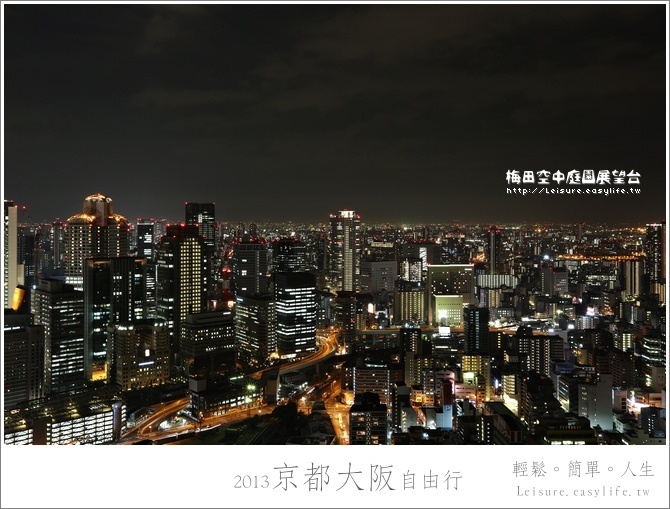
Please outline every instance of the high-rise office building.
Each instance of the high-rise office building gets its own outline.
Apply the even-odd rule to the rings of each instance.
[[[198,225],[199,233],[203,238],[208,261],[209,273],[209,292],[214,291],[217,280],[216,273],[218,265],[216,247],[217,224],[215,218],[215,203],[186,203],[185,204],[185,223],[188,225]]]
[[[63,392],[82,386],[85,380],[84,361],[84,297],[83,292],[75,290],[73,285],[66,284],[59,280],[48,279],[40,280],[38,287],[32,291],[31,310],[36,323],[44,326],[47,352],[46,356],[48,392]]]
[[[120,386],[122,391],[134,390],[164,384],[170,378],[170,348],[169,333],[165,322],[158,320],[137,320],[129,323],[117,323],[108,325],[109,343],[109,365],[108,380]]]
[[[173,359],[176,363],[180,345],[181,325],[188,313],[200,313],[207,310],[208,267],[204,241],[198,232],[198,226],[179,224],[168,226],[166,234],[157,247],[156,260],[157,265],[156,278],[156,316],[168,323]]]
[[[146,315],[146,257],[118,257],[116,258],[90,258],[85,260],[84,277],[84,297],[85,367],[87,379],[103,379],[107,377],[105,371],[108,360],[107,329],[108,325],[121,324],[144,319]]]
[[[309,273],[299,273],[281,272],[274,274],[274,293],[277,323],[276,328],[278,352],[281,357],[289,357],[301,356],[316,349],[316,330],[317,312],[316,279],[314,275]]]
[[[4,381],[4,409],[16,408],[21,403],[40,398],[45,395],[47,366],[45,365],[46,353],[44,325],[34,325],[33,314],[18,314],[11,310],[5,309],[4,316],[4,331],[3,335],[4,351],[3,369]]]
[[[82,212],[71,217],[67,220],[66,239],[65,272],[66,282],[73,285],[76,290],[83,290],[83,269],[85,259],[91,257],[109,257],[128,256],[130,247],[130,229],[129,224],[125,217],[114,213],[112,199],[100,194],[96,194],[85,197]]]
[[[65,232],[66,224],[58,220],[52,223],[49,235],[49,241],[51,248],[51,260],[50,269],[54,271],[60,270],[64,267],[65,251]]]
[[[373,294],[377,294],[383,291],[392,292],[397,278],[398,266],[395,260],[382,261],[372,260],[363,260],[361,263],[360,275],[361,287],[361,292],[368,292]]]
[[[463,309],[464,337],[464,349],[465,353],[477,353],[488,354],[489,350],[489,312],[488,308],[481,308],[473,305],[469,305]]]
[[[457,297],[461,297],[461,305],[475,304],[475,290],[474,265],[470,264],[465,265],[456,264],[454,265],[429,265],[427,275],[427,287],[428,319],[429,323],[440,323],[446,320],[445,325],[458,325],[463,314],[458,308],[455,315],[448,310],[453,307],[457,308]],[[438,297],[447,297],[447,301],[455,301],[443,303],[445,313],[440,316],[437,308],[440,303]],[[453,320],[459,320],[458,324]]]
[[[217,227],[215,217],[215,203],[185,203],[185,221],[187,225],[198,225],[200,234],[203,238],[208,252],[210,256],[215,252],[216,246],[216,231]]]
[[[308,264],[307,247],[302,241],[296,238],[282,238],[274,240],[270,245],[272,252],[272,268],[273,272],[308,272]]]
[[[3,252],[4,292],[3,301],[5,309],[9,307],[18,282],[18,206],[12,201],[4,200],[4,248]]]
[[[421,282],[397,280],[394,289],[394,323],[401,324],[408,322],[415,323],[423,323],[425,320],[425,285]]]
[[[503,244],[501,231],[497,226],[493,225],[489,227],[487,234],[487,259],[489,274],[502,274],[504,271]]]
[[[330,266],[331,278],[336,290],[342,291],[355,292],[360,290],[360,269],[361,235],[361,216],[354,211],[344,210],[330,216],[331,229],[330,242]]]
[[[644,262],[641,258],[634,260],[626,260],[621,263],[621,286],[624,292],[627,297],[633,297],[641,295],[643,292],[643,284]]]
[[[265,240],[255,237],[246,235],[233,243],[233,258],[232,277],[235,295],[261,295],[268,294],[269,290],[269,281],[268,246]]]
[[[267,362],[270,355],[276,352],[277,347],[275,303],[271,295],[261,295],[253,296],[239,295],[236,299],[235,330],[236,342],[240,355],[251,364],[261,365]]]
[[[213,311],[195,314],[188,314],[186,320],[182,324],[182,332],[180,348],[183,360],[186,364],[189,375],[211,374],[220,371],[222,366],[234,364],[236,355],[235,334],[235,323],[232,311]]]
[[[645,270],[648,280],[650,293],[659,294],[659,300],[662,304],[665,299],[666,269],[666,262],[667,258],[666,251],[666,221],[659,223],[646,224],[647,228],[645,243],[645,251],[646,257],[645,266]]]
[[[137,248],[136,252],[138,257],[144,257],[150,260],[154,258],[154,246],[155,222],[150,219],[138,219],[136,228],[137,240],[136,244]]]
[[[29,289],[35,284],[39,262],[39,247],[36,233],[32,231],[28,226],[21,225],[18,229],[18,253],[17,257],[18,267],[18,284]],[[25,297],[28,305],[30,297],[29,292]]]

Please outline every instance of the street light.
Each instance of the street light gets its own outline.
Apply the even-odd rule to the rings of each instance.
[[[256,390],[256,386],[252,384],[248,384],[246,387],[247,391],[247,396],[245,399],[247,403],[247,407],[248,413],[247,415],[249,418],[250,414],[250,410],[252,398],[251,396],[254,392]]]

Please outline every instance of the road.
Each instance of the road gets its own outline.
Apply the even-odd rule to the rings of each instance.
[[[147,420],[124,433],[118,443],[127,444],[147,439],[155,440],[169,437],[179,433],[190,431],[197,427],[199,423],[190,423],[184,426],[172,428],[165,430],[157,430],[160,423],[175,415],[189,406],[190,400],[187,396],[173,402],[152,406],[156,411]],[[317,335],[319,346],[318,350],[296,361],[281,365],[279,375],[305,369],[330,357],[337,353],[339,346],[336,333],[329,330]],[[247,408],[230,411],[224,415],[205,418],[201,424],[202,429],[213,426],[241,421],[257,413],[264,414],[271,413],[277,405],[262,405],[251,409],[251,413]],[[268,368],[249,375],[257,379],[261,377],[262,373],[273,368]]]
[[[189,397],[184,397],[169,403],[162,403],[151,407],[156,411],[149,418],[140,424],[126,431],[122,436],[120,442],[144,439],[144,436],[138,439],[138,435],[142,435],[149,430],[157,428],[160,423],[188,407],[190,401]]]
[[[316,351],[294,362],[284,364],[279,366],[279,375],[285,374],[306,369],[333,356],[337,353],[339,346],[335,332],[329,331],[326,333],[320,333],[316,336],[319,347]],[[263,373],[274,368],[267,368],[251,374],[250,376],[256,379],[260,379]]]

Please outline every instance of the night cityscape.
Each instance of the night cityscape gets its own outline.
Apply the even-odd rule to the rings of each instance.
[[[51,5],[3,4],[4,59],[3,241],[3,364],[4,444],[235,445],[666,445],[666,267],[666,5]]]

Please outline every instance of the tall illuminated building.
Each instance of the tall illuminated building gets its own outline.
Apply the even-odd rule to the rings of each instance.
[[[185,205],[185,221],[187,225],[197,225],[199,229],[200,234],[203,238],[210,256],[215,252],[216,238],[215,203],[191,203],[187,202]]]
[[[641,259],[636,259],[634,260],[628,260],[621,262],[620,268],[621,270],[621,285],[626,297],[635,297],[641,295],[643,292],[643,283],[644,261]]]
[[[273,272],[307,272],[308,268],[308,264],[307,247],[302,241],[296,238],[282,238],[274,240],[270,245],[272,253],[272,266]]]
[[[479,353],[488,354],[489,350],[489,309],[478,307],[471,305],[463,309],[464,346],[464,352],[469,354],[474,353]]]
[[[154,253],[154,246],[155,224],[154,220],[138,219],[136,228],[137,240],[136,244],[137,248],[137,256],[146,258],[149,260],[153,259]]]
[[[272,354],[276,352],[277,346],[275,303],[271,295],[258,295],[254,296],[238,295],[236,299],[235,326],[235,342],[240,355],[244,359],[251,365],[264,365]]]
[[[178,362],[181,329],[181,325],[189,313],[199,313],[207,311],[207,294],[209,270],[207,262],[206,247],[203,239],[199,234],[197,225],[168,225],[166,234],[157,247],[156,260],[156,316],[167,322],[170,336],[171,350],[174,362]]]
[[[361,238],[361,216],[354,211],[344,210],[330,216],[331,229],[330,242],[330,264],[331,278],[337,291],[355,292],[360,290],[360,266]]]
[[[487,234],[487,261],[490,274],[501,274],[504,272],[502,235],[500,230],[497,226],[493,225],[489,227]]]
[[[448,265],[428,265],[426,293],[428,313],[428,322],[449,326],[462,324],[463,315],[463,305],[475,304],[475,289],[474,264],[452,264]]]
[[[130,229],[129,224],[125,217],[114,213],[112,199],[101,194],[93,194],[85,198],[82,212],[71,217],[67,221],[66,237],[65,271],[66,283],[74,285],[76,290],[83,290],[83,269],[85,259],[91,257],[109,257],[128,256],[130,247]]]
[[[645,271],[648,280],[650,293],[659,295],[660,303],[664,302],[665,296],[666,272],[666,262],[667,258],[666,251],[666,222],[646,224],[647,229],[645,243],[646,262],[645,263]]]
[[[185,223],[188,225],[198,225],[199,233],[202,236],[205,243],[205,248],[208,259],[208,264],[210,272],[209,277],[209,292],[214,291],[217,280],[216,273],[217,267],[216,244],[216,238],[217,226],[215,218],[215,203],[191,203],[187,202],[185,205]]]
[[[232,279],[236,296],[243,295],[264,295],[269,293],[269,281],[268,246],[265,240],[245,234],[244,236],[233,242],[233,256]]]
[[[13,201],[4,200],[4,243],[3,258],[4,286],[3,301],[5,309],[9,307],[15,289],[18,284],[18,208]]]
[[[44,325],[34,325],[34,317],[30,314],[17,314],[13,310],[5,309],[4,314],[4,355],[3,364],[4,386],[4,408],[8,409],[16,407],[22,403],[40,398],[45,395],[47,366],[45,366],[46,348],[44,329]]]
[[[48,278],[40,281],[38,287],[33,290],[31,300],[31,312],[34,316],[35,324],[44,326],[46,350],[45,356],[47,388],[47,392],[63,392],[83,386],[85,380],[84,357],[84,296],[82,291],[75,290],[74,286],[58,280]]]
[[[278,352],[281,357],[290,357],[301,356],[316,349],[316,332],[317,310],[316,279],[314,275],[309,273],[293,273],[283,272],[274,274],[274,294],[276,310],[276,328]]]
[[[169,334],[166,324],[159,320],[138,320],[134,322],[110,324],[108,330],[110,340],[108,380],[120,386],[122,391],[126,391],[161,385],[167,382],[170,376],[170,351]]]
[[[84,278],[84,296],[85,320],[84,325],[85,339],[85,369],[87,379],[104,378],[109,355],[107,342],[108,334],[108,326],[140,320],[146,318],[146,259],[142,257],[119,257],[117,258],[90,258],[85,261]]]
[[[65,232],[66,224],[58,220],[51,223],[50,237],[51,253],[52,257],[51,262],[51,270],[57,270],[64,268],[65,251]]]

